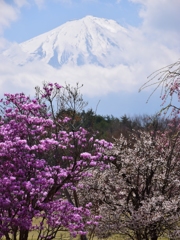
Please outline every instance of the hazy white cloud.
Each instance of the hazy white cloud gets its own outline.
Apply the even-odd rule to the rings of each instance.
[[[80,4],[83,3],[89,3],[87,2],[96,3],[100,1],[98,0],[53,0],[54,2],[58,2],[64,4],[70,4],[71,6],[71,4],[79,2]]]
[[[34,86],[42,86],[43,81],[52,82],[57,82],[62,86],[65,82],[71,84],[71,86],[75,85],[78,82],[84,85],[81,89],[81,93],[83,93],[85,98],[89,103],[89,107],[92,107],[95,112],[97,107],[97,114],[112,114],[118,117],[124,114],[146,113],[146,107],[148,110],[153,103],[146,105],[146,101],[150,93],[145,91],[142,93],[138,93],[139,86],[146,78],[145,70],[138,64],[130,67],[122,65],[110,69],[106,69],[95,66],[88,66],[69,68],[71,67],[64,67],[59,71],[45,64],[37,62],[33,62],[29,63],[23,67],[17,66],[8,59],[1,55],[0,58],[0,69],[1,74],[0,83],[0,99],[4,93],[17,93],[23,92],[34,97],[35,90]],[[155,105],[151,112],[155,112],[157,108],[155,107],[160,105],[156,100]],[[100,105],[98,103],[100,99]]]
[[[4,50],[5,49],[9,49],[12,44],[3,37],[3,33],[4,29],[8,28],[11,24],[13,22],[18,20],[20,16],[22,7],[31,6],[33,3],[37,5],[37,7],[41,8],[45,2],[45,0],[11,0],[13,1],[0,0],[0,52]]]
[[[39,7],[37,8],[41,8],[40,9],[44,6],[45,0],[34,0],[35,4]]]
[[[26,0],[14,0],[14,2],[19,8],[23,7],[23,6],[28,4],[28,1]]]
[[[11,23],[18,20],[19,17],[21,12],[21,8],[24,6],[29,6],[34,2],[38,7],[42,7],[44,3],[45,0],[14,0],[10,1],[0,0],[0,34],[2,34],[4,29],[10,26]]]
[[[13,21],[17,20],[18,16],[19,13],[18,8],[6,3],[4,0],[1,0],[0,3],[0,33],[2,33],[3,29],[10,26],[11,22],[13,22]]]
[[[178,0],[170,0],[172,1],[166,0],[129,0],[129,1],[140,4],[141,5],[139,13],[139,15],[142,19],[142,25],[140,28],[147,37],[147,39],[158,42],[167,46],[174,51],[179,52],[180,52],[180,47],[179,43],[180,35],[180,16],[179,12],[180,6],[180,1]]]
[[[13,44],[5,39],[6,38],[0,37],[0,53],[5,50],[11,47],[12,45]]]
[[[32,94],[33,92],[33,88],[37,85],[41,85],[42,81],[48,81],[58,82],[63,85],[65,81],[73,86],[77,82],[84,84],[83,90],[82,88],[83,93],[89,96],[100,96],[104,95],[108,93],[122,91],[132,91],[133,87],[137,87],[138,92],[137,82],[134,81],[134,76],[133,67],[128,67],[123,65],[113,68],[105,69],[101,67],[89,65],[78,67],[71,67],[65,66],[60,70],[55,69],[41,62],[34,62],[28,63],[22,67],[16,65],[7,58],[2,56],[1,55],[0,62],[5,63],[0,66],[1,77],[0,82],[1,95],[5,92],[21,92],[21,91]],[[138,72],[138,68],[134,65],[134,69]]]
[[[180,24],[179,26],[180,18],[179,10],[180,8],[180,1],[178,0],[170,0],[172,1],[166,0],[130,0],[131,2],[138,3],[142,4],[142,6],[139,13],[140,17],[143,18],[143,25],[146,26],[159,29],[162,30],[180,30]]]

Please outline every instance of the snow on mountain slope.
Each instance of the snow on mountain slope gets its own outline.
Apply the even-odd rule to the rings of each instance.
[[[87,16],[79,20],[70,21],[50,31],[24,42],[19,45],[25,54],[24,63],[36,60],[40,60],[51,65],[56,68],[58,68],[65,64],[72,66],[79,66],[87,64],[91,64],[98,65],[104,67],[109,67],[115,66],[119,64],[126,64],[126,59],[123,54],[124,50],[130,45],[132,45],[132,40],[129,36],[128,30],[124,28],[114,21],[95,17],[91,16]],[[10,50],[5,53],[10,56],[12,53]],[[23,64],[22,58],[18,64]],[[18,61],[14,55],[14,61]]]

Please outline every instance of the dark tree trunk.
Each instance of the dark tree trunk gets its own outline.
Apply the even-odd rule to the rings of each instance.
[[[27,240],[28,238],[29,230],[20,230],[20,235],[19,240]]]
[[[153,231],[151,235],[151,240],[157,240],[158,238],[156,231]]]
[[[158,236],[154,235],[156,236],[152,236],[151,239],[152,240],[157,240],[158,238]]]
[[[136,239],[139,240],[143,240],[142,237],[141,232],[140,231],[136,231]]]
[[[8,233],[6,235],[5,233],[6,240],[11,240]]]
[[[88,240],[86,236],[87,235],[81,235],[80,238],[82,240]]]

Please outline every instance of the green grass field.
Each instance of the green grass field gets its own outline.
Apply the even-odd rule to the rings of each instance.
[[[78,236],[75,238],[71,237],[68,231],[59,231],[56,236],[55,240],[78,240],[81,238]],[[125,239],[121,236],[116,234],[112,236],[105,239],[103,238],[100,239],[96,237],[93,238],[93,240],[123,240]],[[38,232],[36,231],[31,231],[29,235],[28,240],[36,240],[38,235]],[[158,240],[169,240],[168,238],[160,237],[162,238],[158,238]],[[4,238],[2,238],[2,240],[6,239]]]
[[[58,240],[78,240],[81,238],[78,236],[75,238],[74,238],[70,235],[68,231],[64,230],[66,231],[58,231],[58,232],[55,238],[53,239]],[[100,238],[102,239],[95,237],[92,239],[94,240],[125,240],[123,236],[117,234],[113,234],[115,235],[109,237],[105,239],[106,238]],[[38,236],[38,231],[32,231],[29,233],[28,240],[36,240]],[[34,219],[33,221],[33,225],[39,225],[40,221],[40,219]],[[159,240],[169,240],[169,238],[161,237],[159,238],[157,239]],[[4,238],[2,238],[2,240],[6,239]],[[18,240],[18,237],[17,238]]]
[[[79,240],[80,238],[78,235],[76,238],[72,238],[68,232],[66,231],[60,231],[56,236],[55,240]],[[117,235],[114,235],[105,239],[102,239],[102,238],[98,240],[124,240],[125,239],[121,236],[116,234]],[[31,232],[28,239],[30,240],[34,240],[37,239],[37,232]],[[157,239],[159,240],[169,240],[169,239],[164,237],[160,237],[160,238]],[[99,239],[96,237],[94,237],[93,240],[97,240]]]
[[[55,236],[57,237],[53,239],[58,240],[79,240],[80,238],[78,235],[76,238],[72,238],[68,232],[66,231],[61,231]],[[99,239],[96,237],[93,238],[93,240],[123,240],[125,239],[121,236],[119,235],[115,235],[110,237],[109,237],[106,239]],[[34,231],[32,231],[29,235],[28,240],[36,240],[38,235],[38,233]],[[162,238],[158,238],[158,240],[169,240],[168,238],[160,237]],[[2,240],[4,240],[3,238]]]

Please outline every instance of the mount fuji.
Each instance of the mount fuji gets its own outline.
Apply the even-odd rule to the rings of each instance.
[[[10,58],[19,65],[23,65],[28,62],[39,60],[52,66],[55,68],[60,68],[64,65],[77,66],[91,64],[103,67],[113,67],[122,64],[128,65],[128,61],[124,53],[131,46],[133,41],[129,30],[123,27],[113,20],[109,20],[91,16],[87,16],[79,20],[70,21],[50,31],[40,35],[18,45],[25,55],[19,57],[17,52],[12,51],[12,49],[7,50],[4,54]]]
[[[29,94],[34,93],[32,87],[42,84],[42,81],[48,81],[57,82],[63,85],[65,81],[72,86],[78,82],[83,86],[82,93],[95,109],[100,98],[104,103],[101,110],[99,105],[98,111],[104,114],[114,114],[117,116],[118,111],[128,114],[144,112],[146,108],[147,93],[138,94],[138,90],[146,80],[148,75],[154,71],[175,61],[179,56],[179,52],[168,47],[160,40],[156,41],[149,37],[143,29],[130,26],[123,27],[115,21],[91,16],[87,16],[81,19],[70,21],[50,31],[19,44],[15,43],[10,44],[0,55],[1,64],[0,69],[1,75],[0,86],[1,84],[0,93],[9,92],[9,88],[13,92],[25,92]],[[156,101],[152,106],[151,112],[155,111],[154,105],[158,107]],[[138,107],[132,107],[137,103]]]

